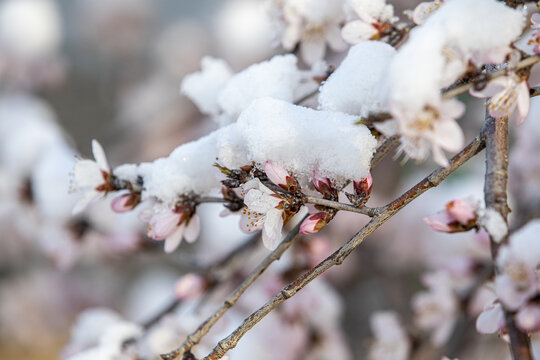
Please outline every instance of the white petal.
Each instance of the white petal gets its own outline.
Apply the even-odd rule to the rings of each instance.
[[[344,50],[347,49],[347,45],[343,39],[341,35],[341,31],[339,27],[335,25],[331,25],[333,26],[326,27],[325,30],[325,34],[326,40],[331,48],[335,51],[339,52]]]
[[[259,230],[263,227],[265,216],[262,214],[254,212],[249,209],[241,209],[241,216],[239,224],[241,230],[246,233],[252,233]]]
[[[502,320],[504,315],[500,304],[497,304],[492,307],[485,310],[478,316],[476,323],[476,328],[479,333],[486,334],[490,334],[494,333],[498,331]]]
[[[79,187],[89,187],[94,188],[98,186],[104,182],[103,176],[100,169],[98,164],[94,161],[90,160],[80,160],[75,163],[74,168],[74,173],[75,181]]]
[[[444,121],[437,121],[434,125],[435,140],[434,142],[442,148],[448,151],[456,151],[460,150],[463,146],[464,141],[464,137],[463,132],[459,125],[455,121],[451,120]]]
[[[517,101],[517,120],[519,124],[523,122],[527,116],[529,112],[530,104],[530,96],[529,89],[527,83],[523,80],[516,90],[518,92]]]
[[[491,97],[499,93],[508,87],[512,85],[512,80],[506,76],[501,76],[503,77],[496,78],[490,81],[485,88],[479,91],[472,89],[469,91],[471,95],[480,98],[486,98]]]
[[[186,227],[185,224],[180,225],[177,230],[168,237],[165,240],[164,251],[167,253],[171,253],[178,247],[181,242]]]
[[[80,213],[84,210],[96,199],[101,195],[103,195],[101,193],[94,190],[91,191],[87,192],[86,192],[83,198],[78,201],[75,205],[72,211],[72,215],[76,215]]]
[[[439,1],[432,1],[430,2],[423,2],[417,5],[417,6],[414,10],[413,14],[412,19],[417,25],[422,25],[432,14],[434,12],[440,7]]]
[[[280,200],[275,197],[256,189],[252,189],[246,194],[244,198],[244,202],[251,211],[263,214],[265,214],[271,209],[275,207],[279,204]]]
[[[326,48],[325,39],[321,36],[311,36],[308,38],[303,40],[300,45],[300,51],[303,59],[306,64],[311,65],[324,58]]]
[[[361,20],[357,20],[348,23],[342,28],[341,33],[342,36],[345,41],[352,44],[356,44],[363,41],[367,41],[377,34],[377,31],[372,25]]]
[[[443,167],[447,167],[450,165],[449,164],[448,160],[443,152],[438,145],[433,145],[432,148],[433,160],[439,165]]]
[[[102,171],[103,170],[107,172],[111,172],[106,158],[105,153],[102,147],[96,139],[92,140],[92,149],[94,157],[94,158]]]
[[[197,214],[193,214],[185,230],[184,236],[187,242],[191,243],[195,241],[199,235],[200,231],[200,218]]]
[[[268,211],[265,221],[262,234],[262,238],[264,246],[273,251],[278,245],[281,239],[281,232],[283,225],[282,210],[272,209]]]

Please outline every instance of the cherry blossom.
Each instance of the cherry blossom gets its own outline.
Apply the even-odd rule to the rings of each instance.
[[[149,223],[147,231],[148,236],[155,240],[165,240],[165,245],[164,249],[166,253],[171,253],[178,247],[183,237],[189,242],[194,242],[198,237],[200,230],[200,220],[197,214],[182,207],[178,207],[171,209],[162,205],[158,205],[141,213],[140,219]]]
[[[425,217],[424,220],[433,230],[450,233],[457,232],[467,231],[475,227],[477,218],[476,211],[477,206],[471,201],[467,199],[458,199],[448,202],[445,207],[445,210],[429,216]]]
[[[385,35],[385,33],[392,29],[392,23],[398,19],[394,17],[394,10],[392,5],[386,4],[386,0],[347,0],[346,4],[346,8],[350,14],[355,14],[358,18],[347,23],[342,29],[342,36],[348,43],[355,44],[363,41],[372,40],[376,40]]]
[[[540,330],[540,305],[536,304],[528,304],[519,310],[515,317],[516,325],[526,332],[535,332]]]
[[[455,120],[461,116],[465,110],[464,104],[454,99],[442,101],[439,106],[433,106],[427,105],[420,112],[412,114],[405,112],[401,112],[395,108],[391,110],[398,123],[400,133],[402,134],[400,147],[399,151],[404,151],[409,157],[419,160],[424,160],[431,150],[435,162],[442,166],[448,166],[448,161],[443,152],[443,150],[454,152],[459,150],[463,146],[464,138],[463,132]]]
[[[274,0],[273,5],[274,13],[278,14],[277,17],[281,16],[284,21],[285,28],[281,40],[282,46],[289,51],[295,48],[296,44],[300,43],[300,51],[302,58],[307,64],[311,65],[324,58],[326,51],[326,43],[335,51],[342,51],[346,49],[346,45],[341,37],[340,30],[340,23],[344,17],[342,9],[342,1],[338,0],[329,1],[325,0],[292,0],[288,1]]]
[[[446,1],[443,0],[438,0],[432,1],[423,2],[417,5],[412,14],[412,19],[416,25],[422,25],[433,13],[439,9],[441,5]]]
[[[491,116],[497,118],[510,116],[517,109],[515,117],[518,123],[522,123],[528,115],[530,103],[529,87],[526,80],[511,72],[509,75],[496,78],[490,81],[486,87],[480,91],[470,90],[471,95],[482,98],[490,98],[488,101],[488,109]]]
[[[500,331],[504,328],[505,324],[504,315],[503,309],[500,303],[496,301],[492,301],[486,305],[483,311],[478,317],[476,321],[476,328],[479,333],[486,334],[491,334]]]
[[[107,161],[104,150],[97,140],[92,140],[92,149],[95,160],[89,160],[85,159],[77,161],[74,168],[74,176],[77,187],[85,189],[90,189],[84,196],[75,206],[73,210],[73,214],[77,214],[83,211],[89,204],[95,200],[113,189],[110,184],[112,173]]]

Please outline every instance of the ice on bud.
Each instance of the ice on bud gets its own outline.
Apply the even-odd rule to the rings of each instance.
[[[321,230],[329,221],[329,215],[325,212],[318,212],[320,213],[313,214],[307,217],[302,223],[300,227],[300,234],[310,234],[315,233]]]
[[[182,300],[187,300],[194,299],[200,296],[207,289],[208,285],[208,281],[204,277],[199,274],[193,273],[188,273],[180,278],[175,284],[174,288],[174,292],[177,299]]]

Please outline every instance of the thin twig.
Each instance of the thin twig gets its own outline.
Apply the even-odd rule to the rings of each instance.
[[[492,209],[498,212],[502,217],[507,224],[510,210],[508,204],[507,193],[508,171],[508,118],[500,118],[496,119],[490,116],[486,109],[486,122],[485,126],[486,140],[486,170],[484,192],[484,198],[487,209]],[[503,303],[506,327],[510,340],[510,350],[514,360],[533,360],[530,348],[530,342],[528,336],[517,327],[514,320],[514,312],[507,310]],[[493,234],[490,234],[490,243],[493,262],[495,263],[499,247],[508,242],[508,232],[503,240],[499,242],[495,241]]]
[[[282,255],[295,241],[298,237],[299,229],[303,219],[286,236],[276,249],[271,252],[248,276],[225,300],[219,309],[218,309],[199,326],[195,331],[188,335],[183,344],[176,349],[166,354],[162,354],[161,357],[164,360],[172,360],[181,359],[184,353],[200,342],[203,336],[205,336],[213,326],[238,300],[242,295],[274,261],[279,260]]]
[[[315,197],[311,196],[305,196],[304,198],[305,202],[316,205],[320,205],[340,210],[353,212],[365,215],[372,217],[376,215],[378,210],[374,208],[364,207],[359,208],[353,205]]]
[[[222,270],[230,264],[237,258],[251,249],[257,244],[260,237],[260,231],[249,238],[241,244],[230,251],[223,257],[215,263],[212,264],[201,271],[205,277],[211,280],[211,284],[206,293],[213,291],[220,281],[215,281],[218,277],[217,273]],[[148,329],[157,323],[162,318],[176,309],[182,302],[178,299],[174,299],[164,308],[142,324],[143,329]]]
[[[530,98],[535,97],[540,95],[540,86],[538,86],[530,88]]]
[[[245,319],[243,323],[227,337],[220,341],[210,354],[202,360],[216,360],[221,358],[226,352],[235,347],[244,334],[279,305],[293,296],[310,282],[319,276],[331,267],[342,264],[346,257],[357,247],[374,231],[409,203],[429,189],[438,185],[458,168],[484,148],[485,143],[481,134],[459,153],[450,160],[449,166],[445,168],[441,167],[436,170],[409,190],[386,206],[381,208],[379,213],[351,239],[334,253],[281,290],[277,295]]]

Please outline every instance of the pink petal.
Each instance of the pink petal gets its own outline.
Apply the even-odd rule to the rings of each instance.
[[[176,213],[171,210],[167,209],[165,210],[161,210],[154,214],[150,220],[149,227],[148,236],[156,240],[162,240],[170,236],[174,232],[175,232],[181,217],[181,214]]]
[[[121,213],[126,212],[132,210],[133,208],[132,206],[127,204],[131,198],[132,194],[124,194],[113,199],[111,203],[111,207],[114,212]]]
[[[301,225],[300,228],[299,232],[302,234],[311,234],[315,233],[319,231],[318,225],[322,220],[319,214],[321,213],[317,213],[312,215],[311,215],[304,220]]]
[[[329,178],[325,177],[322,176],[320,172],[316,169],[312,171],[312,180],[313,184],[315,187],[319,192],[323,192],[326,190],[331,188],[331,183]]]
[[[356,44],[365,41],[369,40],[378,33],[377,29],[370,24],[365,22],[361,20],[356,20],[348,23],[342,28],[341,33],[342,36],[345,41],[351,44]]]
[[[265,172],[268,177],[274,184],[279,185],[286,185],[287,183],[287,178],[289,174],[286,170],[280,167],[280,166],[269,161],[268,161],[264,164],[264,168]]]
[[[517,326],[523,330],[527,332],[534,332],[540,330],[540,305],[528,304],[519,310],[515,317]]]
[[[491,334],[496,332],[500,330],[504,325],[504,314],[501,306],[499,303],[488,305],[488,307],[478,316],[476,323],[476,328],[479,333],[486,334]]]
[[[197,214],[193,214],[188,223],[185,230],[184,237],[188,243],[192,243],[198,238],[200,231],[200,218]]]
[[[451,232],[452,228],[448,225],[454,221],[447,213],[448,212],[442,211],[444,212],[439,212],[435,214],[425,217],[424,220],[433,230],[441,232]]]
[[[183,237],[186,225],[184,224],[183,224],[178,227],[176,231],[175,231],[165,239],[164,251],[167,253],[172,253],[179,245],[180,244]]]
[[[180,278],[174,285],[174,292],[177,299],[183,300],[194,299],[202,295],[207,286],[207,282],[205,278],[198,274],[192,273],[188,273]]]
[[[94,158],[102,171],[103,170],[107,172],[111,172],[106,158],[105,153],[102,147],[98,141],[94,139],[93,141],[92,139],[92,149],[94,157]]]
[[[468,223],[476,218],[475,208],[471,205],[469,201],[462,199],[457,199],[450,202],[446,204],[446,210],[450,217],[456,220],[463,225],[467,225]]]

